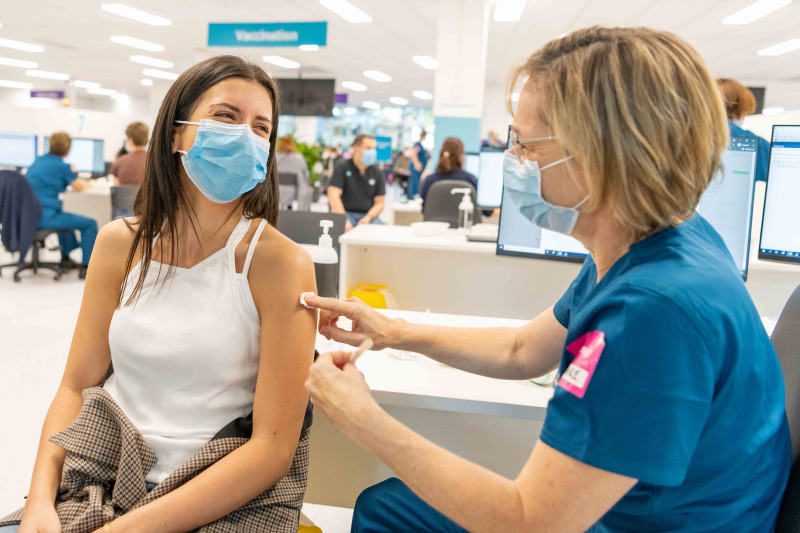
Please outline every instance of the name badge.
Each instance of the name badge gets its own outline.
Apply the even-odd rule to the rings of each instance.
[[[567,350],[577,356],[565,371],[557,384],[578,398],[583,398],[605,347],[604,333],[600,331],[593,331],[582,336],[568,346]]]
[[[346,170],[346,175],[347,177],[351,177],[352,176],[352,172],[348,170],[347,172]]]
[[[370,179],[368,183],[369,183],[370,186],[374,186],[376,182],[375,179]]]

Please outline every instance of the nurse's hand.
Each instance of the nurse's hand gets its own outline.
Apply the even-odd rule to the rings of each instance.
[[[398,337],[398,326],[396,321],[371,308],[357,298],[349,298],[345,301],[313,295],[309,295],[304,298],[307,305],[320,309],[319,332],[328,339],[358,347],[366,337],[373,341],[373,350],[381,350],[397,343]],[[342,316],[352,321],[352,331],[340,328],[337,323]]]
[[[377,405],[373,399],[369,388],[362,374],[351,361],[352,353],[348,352],[329,352],[320,355],[310,369],[308,379],[305,385],[314,406],[319,409],[338,427],[344,431],[359,424],[368,410]]]

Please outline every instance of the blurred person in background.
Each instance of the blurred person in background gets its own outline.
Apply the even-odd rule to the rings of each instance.
[[[756,165],[756,180],[766,182],[769,168],[770,144],[767,140],[742,127],[743,121],[745,117],[755,113],[757,105],[755,97],[749,89],[736,80],[730,79],[719,79],[718,81],[724,98],[731,136],[739,136],[756,137],[758,141],[758,149]]]

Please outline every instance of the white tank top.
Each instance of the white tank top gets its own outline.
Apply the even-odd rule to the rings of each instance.
[[[260,353],[260,321],[247,278],[254,250],[267,221],[260,222],[248,250],[242,274],[235,273],[235,249],[250,228],[250,220],[243,217],[233,231],[225,247],[190,269],[175,267],[162,285],[169,266],[152,261],[138,300],[134,304],[116,309],[110,325],[109,341],[114,372],[104,386],[155,452],[158,461],[146,477],[147,482],[159,483],[191,457],[221,429],[235,418],[248,415],[252,411]],[[127,300],[136,283],[141,268],[138,264],[129,274],[123,302]]]

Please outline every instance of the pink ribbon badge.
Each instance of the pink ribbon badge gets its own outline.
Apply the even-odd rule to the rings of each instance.
[[[572,362],[560,378],[558,385],[579,398],[583,398],[587,389],[605,346],[604,333],[600,331],[593,331],[582,336],[567,346],[567,350],[576,356]]]

